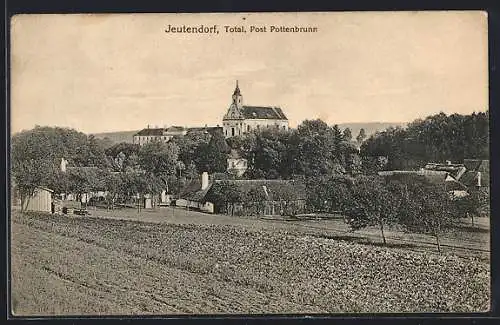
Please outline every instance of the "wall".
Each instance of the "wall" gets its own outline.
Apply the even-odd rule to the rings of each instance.
[[[257,129],[260,130],[271,128],[278,128],[282,130],[288,130],[289,128],[288,120],[259,119],[247,119],[245,120],[229,120],[223,121],[223,130],[225,138],[232,137],[232,128],[236,129],[235,130],[235,136],[243,134]]]
[[[247,169],[247,160],[243,158],[228,158],[227,160],[228,168],[227,166],[227,171],[235,171],[237,176],[242,176],[245,172]]]

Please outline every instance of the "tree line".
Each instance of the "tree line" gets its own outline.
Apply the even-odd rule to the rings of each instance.
[[[370,137],[361,146],[361,157],[367,164],[376,157],[383,157],[387,159],[381,168],[402,170],[420,168],[430,161],[443,162],[447,160],[454,162],[461,162],[466,158],[489,159],[489,111],[465,115],[455,114],[447,115],[442,113],[415,120],[405,128],[389,128]]]
[[[455,197],[448,192],[443,184],[430,183],[424,176],[413,174],[407,174],[397,178],[385,178],[381,176],[361,176],[354,178],[345,176],[313,177],[307,180],[307,202],[309,211],[322,211],[328,213],[344,215],[346,223],[355,231],[372,225],[379,229],[384,244],[386,244],[386,230],[395,227],[408,232],[429,234],[435,237],[438,251],[441,252],[441,236],[455,224],[457,219],[479,214],[481,202],[480,195],[477,191],[471,191],[466,197]]]

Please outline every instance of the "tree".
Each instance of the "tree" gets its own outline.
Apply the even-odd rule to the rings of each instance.
[[[211,137],[210,133],[203,131],[192,131],[183,136],[176,136],[170,140],[171,143],[175,143],[179,148],[179,158],[187,167],[191,164],[195,164],[196,168],[199,169],[200,157],[200,153],[203,147],[207,145],[210,141]]]
[[[357,137],[356,138],[356,139],[358,143],[362,143],[365,139],[366,137],[366,133],[364,129],[365,128],[361,128],[359,133]]]
[[[148,173],[160,178],[165,181],[169,175],[175,175],[178,164],[178,160],[179,150],[176,144],[172,143],[166,143],[158,141],[152,141],[142,146],[139,152],[138,158],[141,168]]]
[[[344,205],[344,214],[348,217],[347,222],[354,231],[369,226],[379,226],[384,245],[386,243],[386,239],[384,231],[387,226],[394,225],[397,221],[397,213],[398,203],[385,185],[384,180],[379,177],[361,177],[356,180],[351,188],[352,190],[349,203]]]
[[[221,172],[225,172],[227,168],[227,154],[231,151],[225,140],[222,132],[215,132],[212,137],[208,145],[201,145],[200,152],[199,151],[200,159],[197,165],[200,172],[206,171],[210,173]]]
[[[320,120],[305,120],[297,127],[297,132],[290,136],[289,154],[293,155],[289,156],[287,160],[291,166],[292,174],[299,174],[307,176],[330,174],[334,172],[334,165],[342,162],[338,144],[340,143],[342,136],[337,126],[331,128],[324,122]],[[296,149],[291,148],[296,145]]]
[[[227,213],[230,211],[229,204],[232,200],[232,194],[236,189],[226,181],[217,182],[212,185],[206,196],[206,200],[214,204],[214,213],[222,213],[226,212]]]
[[[458,217],[462,216],[470,217],[471,219],[472,226],[474,226],[474,217],[480,214],[480,192],[474,189],[469,191],[468,195],[454,199],[455,206],[456,212]]]
[[[352,139],[352,132],[350,128],[345,128],[343,132],[343,137],[344,141],[351,141]]]
[[[29,203],[30,199],[38,188],[48,183],[49,183],[49,175],[46,171],[52,167],[47,161],[41,159],[33,160],[28,159],[22,160],[16,158],[12,160],[12,175],[15,186],[20,195],[21,201],[21,211],[25,211]]]
[[[453,114],[448,116],[442,113],[415,120],[405,128],[389,128],[372,136],[364,142],[361,148],[362,157],[371,157],[384,156],[388,158],[388,169],[415,169],[430,161],[443,161],[447,160],[459,162],[466,158],[489,159],[489,115],[488,111],[467,115]]]
[[[350,203],[351,189],[354,179],[345,176],[335,175],[330,176],[319,176],[308,178],[306,183],[307,193],[307,205],[312,211],[332,213],[336,213],[344,211],[349,201]]]
[[[431,234],[436,238],[438,252],[441,252],[440,238],[443,232],[453,225],[458,216],[456,212],[456,207],[451,196],[444,187],[444,185],[431,183],[422,176],[408,176],[399,180],[399,185],[395,185],[392,192],[396,194],[395,188],[399,188],[399,197],[401,201],[398,210],[399,217],[398,222],[403,226],[406,231]]]

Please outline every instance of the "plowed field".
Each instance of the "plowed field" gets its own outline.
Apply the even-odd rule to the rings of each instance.
[[[15,315],[86,315],[90,314],[123,315],[137,314],[300,313],[377,312],[476,312],[489,310],[489,262],[473,257],[460,257],[452,254],[438,255],[397,248],[379,247],[332,239],[281,229],[253,229],[231,225],[212,225],[198,224],[188,225],[152,223],[126,220],[34,214],[20,214],[15,211],[12,215],[11,262],[11,286],[12,308]]]

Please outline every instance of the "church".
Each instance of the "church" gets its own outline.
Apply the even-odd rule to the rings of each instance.
[[[245,134],[254,130],[260,130],[272,128],[285,130],[289,130],[289,125],[288,120],[280,107],[270,106],[253,106],[243,105],[243,98],[237,80],[236,83],[236,87],[232,96],[232,103],[223,118],[223,131],[226,138]]]

